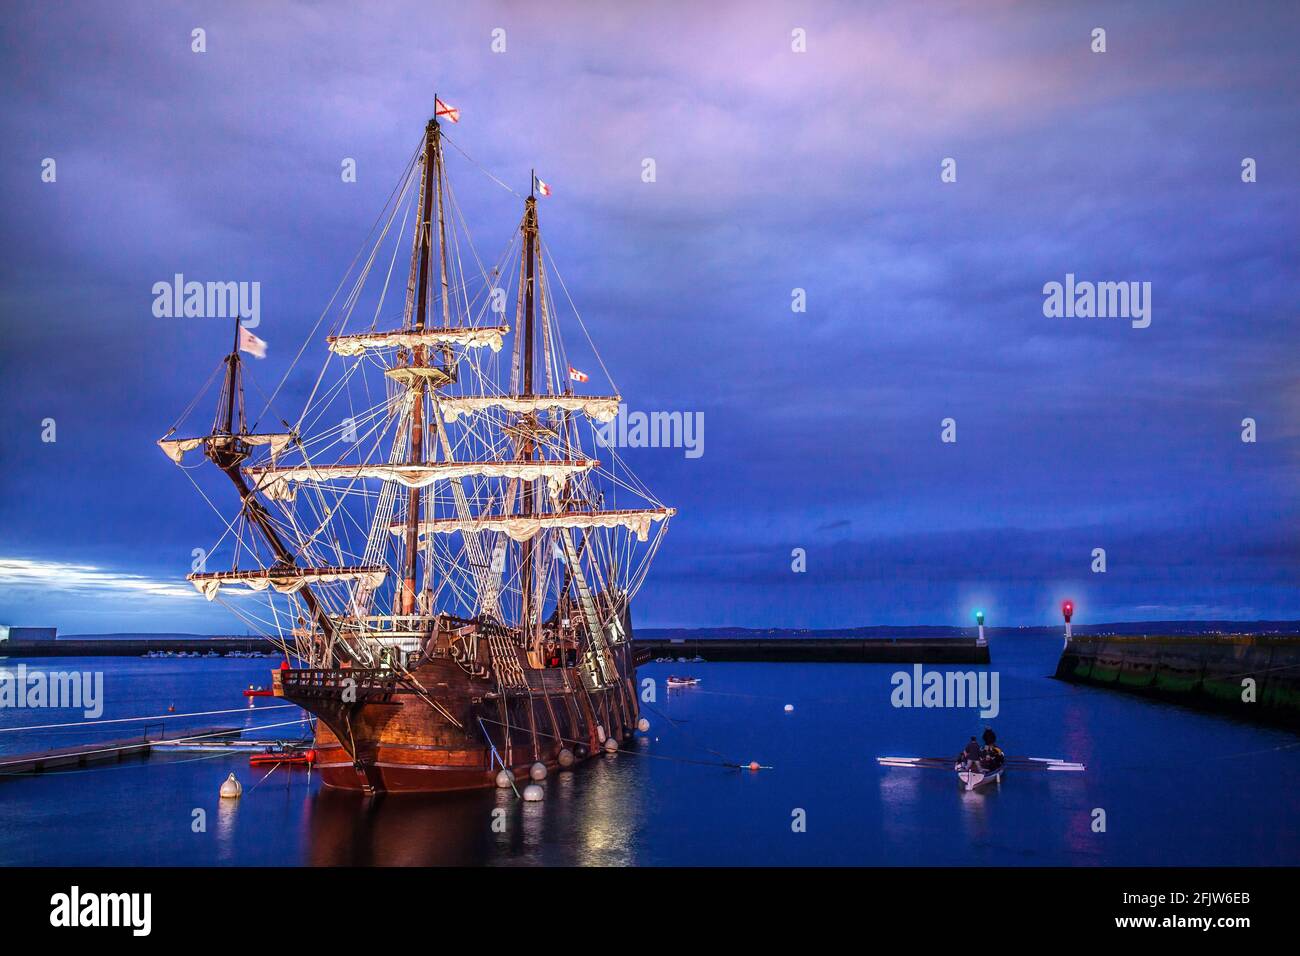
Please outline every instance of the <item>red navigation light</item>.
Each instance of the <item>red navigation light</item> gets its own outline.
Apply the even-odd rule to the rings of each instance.
[[[1062,603],[1062,612],[1065,620],[1068,624],[1071,620],[1074,609],[1073,601],[1067,600]]]

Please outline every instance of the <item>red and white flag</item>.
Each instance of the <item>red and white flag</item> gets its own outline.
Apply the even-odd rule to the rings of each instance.
[[[249,331],[241,324],[239,330],[239,350],[250,354],[259,359],[264,359],[266,355],[267,343]]]
[[[435,116],[440,116],[445,117],[452,123],[458,123],[460,118],[460,113],[459,109],[446,104],[435,96]]]
[[[569,374],[569,380],[577,382],[584,383],[589,381],[589,375],[570,366],[568,370]]]
[[[551,196],[552,190],[550,186],[535,176],[536,191],[542,196],[545,197]]]

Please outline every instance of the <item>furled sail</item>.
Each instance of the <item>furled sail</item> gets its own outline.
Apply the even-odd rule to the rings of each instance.
[[[421,521],[419,525],[419,534],[448,534],[460,532],[504,531],[511,539],[521,542],[533,537],[542,530],[562,528],[569,529],[582,529],[624,527],[634,531],[641,542],[647,541],[651,524],[673,516],[677,511],[672,508],[656,508],[543,514],[528,516],[516,515],[486,516],[468,519],[452,518]],[[394,524],[391,529],[397,535],[405,530],[405,524]]]
[[[329,583],[346,580],[356,580],[373,589],[382,584],[388,568],[366,566],[362,567],[315,567],[275,568],[190,574],[187,579],[210,601],[214,599],[224,585],[241,584],[255,591],[264,591],[269,587],[280,593],[296,593],[309,583]]]
[[[515,413],[523,413],[556,409],[580,412],[597,421],[608,422],[617,417],[621,396],[589,396],[540,395],[529,397],[501,396],[439,397],[438,404],[447,423],[455,422],[461,415],[472,414],[495,408]]]
[[[274,500],[293,500],[296,492],[294,483],[340,479],[368,478],[395,481],[407,488],[423,488],[438,480],[480,476],[485,477],[516,478],[526,481],[547,478],[552,494],[559,494],[568,475],[587,471],[599,465],[595,459],[573,459],[569,460],[513,460],[450,462],[423,464],[361,464],[305,465],[282,467],[257,467],[245,469],[246,473],[256,480],[256,489]]]
[[[160,439],[157,443],[167,456],[179,465],[187,452],[194,450],[209,442],[219,445],[230,441],[232,436],[219,434],[195,438],[173,439]],[[250,446],[268,445],[273,460],[296,438],[292,433],[276,433],[274,434],[244,434],[233,436]]]
[[[347,356],[359,355],[370,349],[425,346],[460,345],[468,347],[488,347],[498,353],[503,345],[503,337],[510,332],[509,326],[492,327],[441,328],[420,330],[398,330],[337,336],[331,336],[327,339],[330,349],[337,354]]]

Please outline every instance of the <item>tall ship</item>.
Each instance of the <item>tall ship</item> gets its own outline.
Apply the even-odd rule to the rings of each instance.
[[[313,714],[317,765],[327,786],[368,793],[461,791],[524,779],[540,762],[551,772],[620,746],[634,734],[640,719],[631,608],[674,513],[634,476],[605,434],[622,401],[611,378],[603,395],[574,392],[590,378],[569,363],[590,360],[608,376],[542,238],[536,194],[550,191],[533,175],[518,224],[494,263],[480,260],[447,173],[446,145],[493,183],[515,193],[472,160],[442,129],[460,115],[436,99],[435,110],[400,180],[308,340],[257,416],[245,401],[245,352],[266,346],[236,320],[233,345],[189,408],[158,443],[221,515],[224,532],[207,554],[222,556],[222,570],[201,566],[187,578],[208,600],[217,600],[281,647],[286,659],[273,674],[274,693]],[[567,322],[582,329],[585,359],[570,359],[561,333]],[[295,420],[276,419],[275,402],[298,393],[303,406]],[[297,373],[313,342],[326,353],[318,375]],[[201,481],[235,487],[233,515]],[[191,423],[215,396],[211,428]]]

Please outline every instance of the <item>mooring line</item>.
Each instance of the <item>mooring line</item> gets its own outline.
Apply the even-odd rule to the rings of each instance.
[[[272,766],[272,768],[266,774],[249,789],[250,794],[263,782],[280,767],[283,761],[279,761]]]
[[[730,770],[749,770],[749,763],[732,763],[725,754],[696,743],[694,747],[701,747],[719,758],[719,762],[707,760],[693,760],[689,757],[674,757],[664,753],[646,753],[641,750],[630,750],[619,747],[615,748],[614,753],[628,753],[635,757],[648,757],[652,760],[667,760],[682,763],[693,763],[698,766],[715,767],[726,767]],[[586,740],[574,740],[552,734],[538,734],[537,736],[559,741],[563,744],[586,744]],[[646,704],[646,709],[653,711],[669,723],[673,723],[670,718]],[[507,726],[501,722],[486,717],[488,723],[494,723],[501,727]],[[763,766],[763,770],[772,770],[771,766]]]
[[[648,703],[643,702],[645,707],[657,716],[661,717],[686,738],[689,743],[712,754],[721,760],[726,761],[726,755],[696,741],[691,735],[681,728],[677,722]],[[739,768],[740,764],[733,764]]]
[[[151,720],[162,720],[236,713],[248,713],[250,708],[244,707],[225,710],[218,710],[180,714],[171,714],[98,720],[5,728],[0,728],[0,733],[9,733],[86,726],[104,726],[110,724]],[[281,704],[261,708],[262,711],[297,706],[296,704]]]
[[[618,747],[615,752],[653,759],[659,759],[704,766],[721,767],[731,769],[746,769],[749,765],[729,762],[720,754],[716,754],[723,760],[719,762],[705,761],[666,755],[647,753]],[[586,745],[586,741],[582,740],[565,738],[551,734],[539,733],[538,736],[556,740],[562,743],[569,743],[577,745]],[[506,725],[489,718],[478,718],[502,726]],[[770,766],[763,769],[772,769]]]
[[[511,787],[517,797],[521,796],[515,782],[513,773],[507,768],[504,761],[500,756],[483,723],[483,718],[479,716],[478,721],[482,732],[489,745],[492,755],[500,765],[502,769],[510,776],[511,783]]]
[[[1121,766],[1113,767],[1114,770],[1127,772],[1160,771],[1173,771],[1184,770],[1207,762],[1234,759],[1268,754],[1300,748],[1300,741],[1296,742],[1262,749],[1211,756],[1199,757],[1194,760],[1180,763],[1169,763]]]

